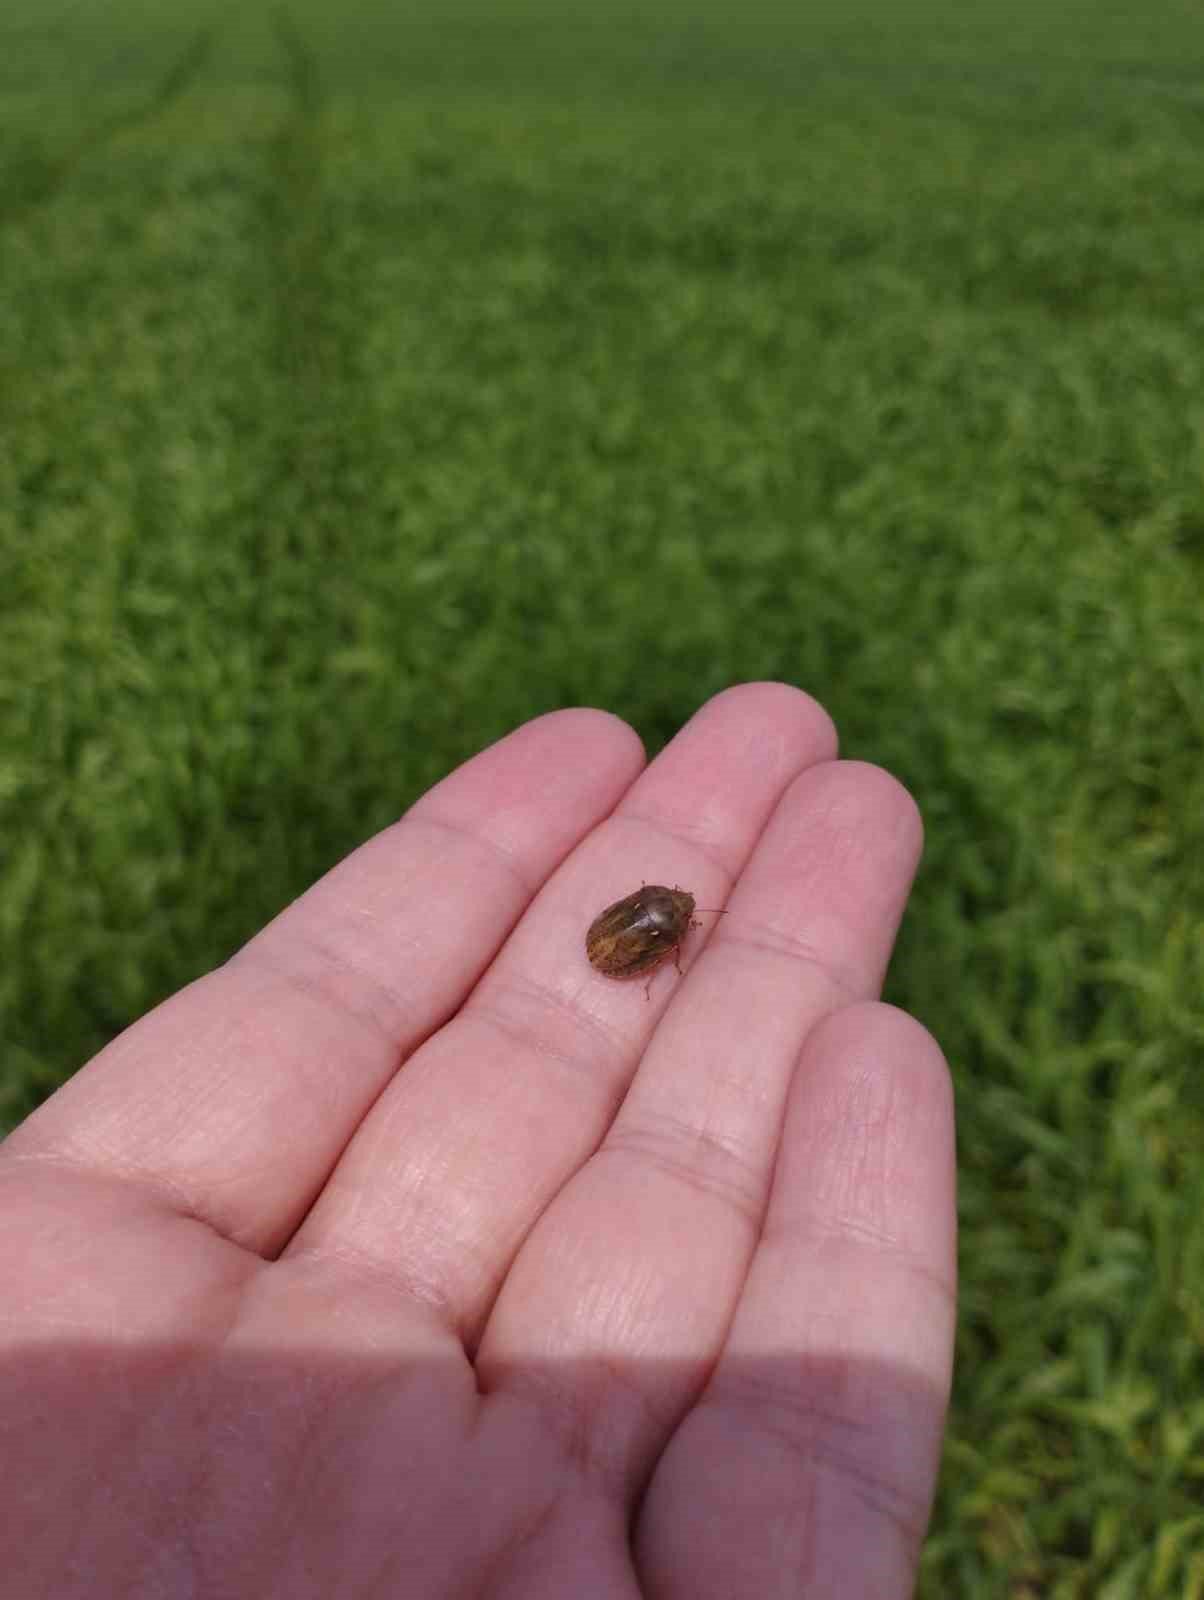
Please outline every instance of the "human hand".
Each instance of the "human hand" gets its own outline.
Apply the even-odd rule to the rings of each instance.
[[[772,1600],[778,1596],[889,1600],[910,1594],[939,1455],[954,1319],[954,1177],[951,1094],[940,1052],[917,1022],[875,1001],[921,846],[916,809],[895,781],[873,767],[835,761],[832,726],[812,700],[782,685],[754,684],[718,695],[647,769],[631,730],[597,711],[563,711],[530,723],[459,769],[294,903],[235,957],[127,1030],[0,1146],[0,1461],[0,1587],[22,1600],[169,1597],[554,1600]],[[684,885],[704,907],[724,906],[650,986],[596,974],[582,950],[590,918],[643,880]]]

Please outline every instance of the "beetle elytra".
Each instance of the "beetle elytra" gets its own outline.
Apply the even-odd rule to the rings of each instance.
[[[671,955],[680,974],[679,949],[691,926],[701,926],[693,921],[695,898],[685,890],[658,885],[646,885],[604,909],[591,923],[584,942],[590,964],[604,975],[622,978],[652,972]]]

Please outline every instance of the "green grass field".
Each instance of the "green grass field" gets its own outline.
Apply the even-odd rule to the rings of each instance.
[[[565,5],[291,0],[287,7],[8,0],[0,39],[0,1116],[13,1123],[114,1032],[236,946],[304,885],[477,747],[540,710],[589,702],[625,715],[656,749],[711,691],[745,677],[787,678],[827,703],[851,754],[887,764],[913,789],[927,818],[928,850],[887,992],[926,1021],[948,1052],[958,1083],[964,1301],[954,1410],[922,1594],[1036,1600],[1204,1598],[1204,13],[1193,0],[1121,4],[852,0],[835,11],[721,0]]]

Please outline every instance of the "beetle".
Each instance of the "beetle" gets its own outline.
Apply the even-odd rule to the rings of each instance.
[[[692,894],[679,888],[644,884],[640,889],[613,903],[595,917],[586,933],[585,946],[590,965],[607,976],[623,978],[652,972],[671,955],[680,974],[679,949],[690,928],[702,925],[692,921],[696,903]]]

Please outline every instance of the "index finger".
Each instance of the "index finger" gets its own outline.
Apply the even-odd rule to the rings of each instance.
[[[124,1032],[8,1138],[2,1157],[59,1162],[141,1184],[173,1209],[200,1217],[234,1240],[269,1255],[279,1249],[304,1215],[353,1132],[389,1079],[416,1046],[456,1010],[546,877],[585,834],[613,808],[644,762],[633,730],[607,713],[571,709],[534,720],[469,761],[424,796],[399,820],[348,856],[223,966],[191,985]]]

